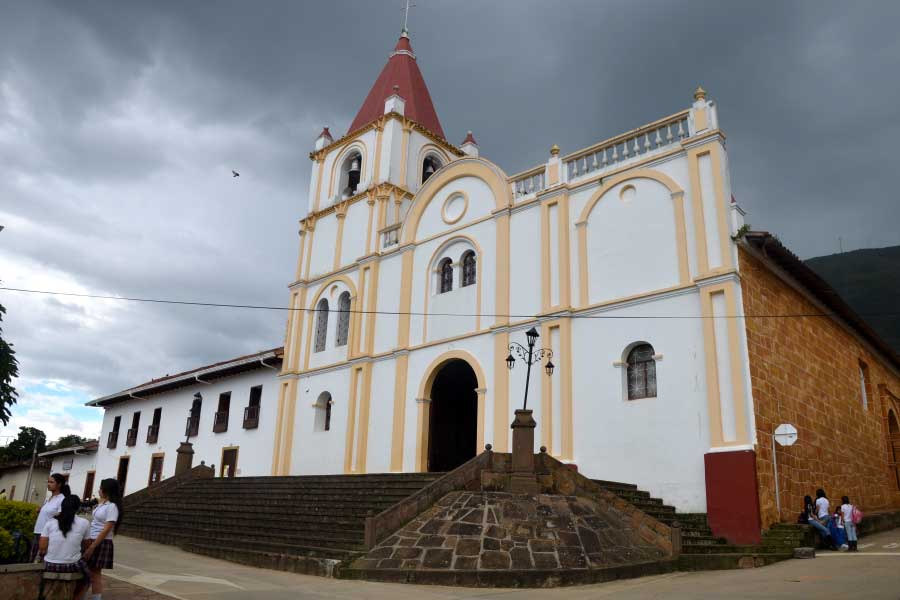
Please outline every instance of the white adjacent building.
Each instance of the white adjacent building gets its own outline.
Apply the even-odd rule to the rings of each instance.
[[[88,405],[104,408],[102,431],[95,457],[96,486],[102,478],[115,477],[122,483],[126,494],[134,492],[174,474],[177,448],[185,439],[193,444],[194,464],[215,465],[217,476],[268,475],[272,468],[272,442],[275,432],[278,375],[281,368],[282,348],[276,348],[164,377],[91,401]],[[201,401],[199,419],[190,419],[189,412],[197,395]],[[81,493],[80,487],[71,487],[74,493]]]
[[[45,461],[50,461],[50,473],[59,473],[66,477],[71,492],[84,500],[91,498],[98,495],[99,480],[96,479],[98,442],[90,441],[84,444],[47,451],[38,455]]]

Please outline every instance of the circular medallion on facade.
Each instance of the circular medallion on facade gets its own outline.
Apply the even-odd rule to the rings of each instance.
[[[629,203],[633,201],[636,195],[636,188],[632,185],[627,185],[620,190],[620,200],[625,203]]]
[[[465,214],[468,204],[468,198],[463,192],[457,192],[450,195],[444,203],[442,209],[442,217],[445,223],[449,224],[453,224],[459,221]]]

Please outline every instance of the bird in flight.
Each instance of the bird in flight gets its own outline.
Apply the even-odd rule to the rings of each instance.
[[[237,177],[241,176],[240,175],[237,171],[233,170],[232,169],[233,178]]]

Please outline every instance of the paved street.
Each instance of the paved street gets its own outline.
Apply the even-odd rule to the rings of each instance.
[[[760,569],[672,574],[590,586],[544,590],[524,590],[453,588],[342,581],[253,568],[183,552],[175,548],[124,537],[116,538],[116,569],[109,574],[115,579],[182,600],[269,600],[342,598],[444,600],[472,598],[487,599],[588,599],[615,595],[617,599],[663,598],[667,600],[696,599],[790,598],[900,600],[900,528],[875,535],[860,541],[860,552],[856,554],[823,552],[814,560],[793,560]],[[117,600],[136,597],[123,590],[103,596]]]

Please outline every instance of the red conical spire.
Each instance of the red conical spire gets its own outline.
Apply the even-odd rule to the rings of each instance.
[[[445,137],[426,85],[416,61],[408,36],[404,33],[399,39],[393,52],[378,77],[349,128],[351,132],[363,127],[381,116],[384,112],[384,106],[386,99],[395,93],[394,86],[398,87],[397,93],[405,102],[404,110],[405,116],[441,137]]]

